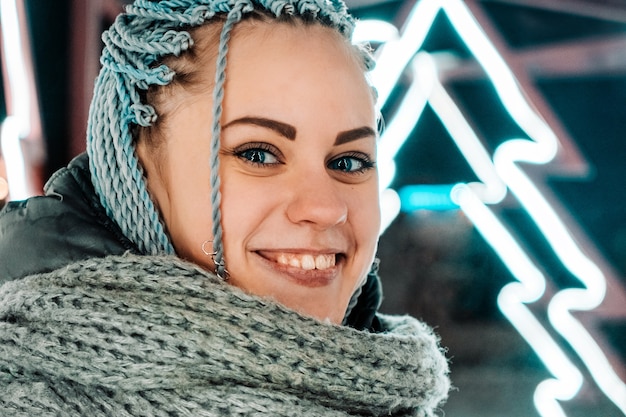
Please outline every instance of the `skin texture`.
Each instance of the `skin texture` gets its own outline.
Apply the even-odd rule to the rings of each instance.
[[[340,324],[352,294],[365,277],[375,256],[380,222],[376,165],[376,119],[372,95],[361,68],[345,41],[331,30],[317,25],[291,25],[283,23],[242,22],[235,28],[230,42],[223,109],[220,166],[225,261],[230,283],[256,295],[269,297],[303,314]],[[158,110],[165,114],[159,125],[160,144],[155,146],[144,140],[139,141],[137,151],[147,177],[149,190],[160,211],[178,255],[208,269],[213,269],[212,259],[202,251],[202,243],[211,239],[211,221],[209,156],[211,123],[211,95],[214,65],[203,65],[198,80],[209,88],[177,88],[168,93],[167,102]]]

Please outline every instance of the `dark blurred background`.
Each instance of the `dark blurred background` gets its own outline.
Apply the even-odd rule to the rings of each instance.
[[[560,136],[569,156],[559,165],[527,172],[547,194],[584,252],[598,263],[610,282],[606,300],[599,308],[574,314],[591,332],[623,384],[626,377],[626,163],[626,0],[470,0],[466,3],[517,77],[532,103]],[[422,208],[402,211],[382,234],[379,252],[385,297],[382,310],[391,313],[409,313],[435,326],[450,354],[454,391],[442,411],[449,417],[540,416],[532,401],[537,384],[551,376],[544,363],[500,311],[496,301],[501,288],[516,279],[462,211],[454,207],[445,210]],[[84,149],[85,121],[94,79],[97,74],[101,32],[122,8],[123,0],[25,0],[26,12],[31,37],[35,79],[37,87],[43,133],[41,138],[46,158],[32,163],[33,179],[40,185],[52,173]],[[548,294],[528,307],[584,376],[584,385],[576,397],[561,404],[567,417],[611,417],[625,414],[599,387],[576,352],[552,327],[545,311],[552,295],[561,289],[582,287],[580,282],[565,269],[528,214],[514,198],[508,198],[497,207],[497,214],[548,278]],[[444,52],[456,57],[458,68],[445,82],[488,149],[494,150],[502,141],[522,134],[499,103],[484,72],[477,69],[470,52],[443,13],[433,23],[423,48],[431,53]],[[397,190],[407,185],[432,185],[474,181],[476,177],[435,114],[427,107],[396,159],[397,172],[391,187]],[[349,0],[349,5],[359,19],[382,19],[401,29],[415,1]],[[404,77],[394,91],[399,96],[411,81]],[[394,109],[392,104],[383,108],[383,116],[392,118]],[[2,100],[0,118],[7,113]],[[0,177],[5,175],[0,158]]]

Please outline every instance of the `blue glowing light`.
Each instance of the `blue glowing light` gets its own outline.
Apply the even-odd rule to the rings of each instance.
[[[549,200],[535,183],[520,167],[519,162],[536,165],[555,164],[556,158],[566,147],[528,98],[514,74],[476,20],[465,2],[460,0],[422,0],[417,2],[397,36],[390,35],[387,26],[385,34],[374,38],[389,38],[379,51],[377,65],[371,79],[379,94],[379,105],[381,109],[403,73],[410,71],[412,82],[397,110],[387,122],[387,129],[381,136],[379,159],[382,210],[385,221],[381,233],[401,210],[450,207],[459,206],[503,261],[517,281],[504,287],[498,297],[498,306],[504,315],[535,351],[553,377],[538,384],[534,397],[535,406],[542,417],[567,416],[558,402],[570,400],[578,394],[583,383],[582,373],[527,305],[539,300],[545,294],[546,278],[518,241],[488,205],[499,205],[509,192],[515,197],[537,225],[565,268],[582,283],[583,288],[568,288],[555,293],[548,305],[548,322],[570,346],[584,365],[600,390],[626,415],[626,384],[621,380],[597,341],[572,312],[594,311],[603,301],[606,293],[608,274],[587,254]],[[487,150],[439,79],[436,58],[420,50],[438,13],[444,13],[491,82],[503,106],[527,137],[506,139],[492,154]],[[418,121],[427,104],[434,111],[477,176],[478,182],[433,188],[429,186],[406,187],[396,192],[389,188],[395,175],[395,157]]]
[[[451,197],[451,192],[455,185],[411,185],[400,188],[398,192],[401,200],[401,210],[405,212],[411,212],[419,210],[431,210],[435,211],[458,210],[459,206]]]

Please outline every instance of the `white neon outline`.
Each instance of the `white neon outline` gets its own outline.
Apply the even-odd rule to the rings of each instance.
[[[544,294],[546,283],[544,276],[500,221],[484,204],[494,202],[484,201],[475,183],[458,185],[451,193],[452,200],[457,203],[519,282],[506,285],[501,290],[498,296],[498,306],[505,316],[533,349],[549,371],[555,378],[542,382],[536,389],[534,399],[537,410],[544,416],[566,416],[556,400],[566,401],[574,398],[582,386],[583,378],[581,374],[525,304],[535,302]],[[486,151],[467,122],[459,123],[460,111],[438,79],[433,79],[434,85],[429,102],[435,104],[432,108],[461,150],[471,145],[477,147],[482,152],[464,153],[465,157],[483,155]],[[494,172],[498,172],[497,167],[489,161],[489,166],[494,168]],[[472,167],[478,163],[469,163]]]
[[[412,10],[399,38],[383,45],[372,79],[379,93],[379,107],[383,106],[396,82],[419,50],[437,14],[442,10],[492,82],[503,105],[530,139],[515,139],[505,142],[496,149],[493,164],[489,163],[485,172],[492,174],[492,167],[532,217],[565,267],[584,284],[585,289],[568,289],[558,292],[548,305],[548,317],[553,327],[565,338],[581,359],[600,389],[626,415],[626,386],[617,375],[593,338],[570,311],[594,310],[602,301],[606,290],[606,282],[602,270],[582,252],[567,229],[554,210],[528,177],[517,166],[518,161],[545,165],[554,159],[558,149],[558,138],[539,114],[532,109],[522,93],[514,75],[482,30],[465,4],[459,0],[421,0]],[[526,287],[516,271],[518,267],[507,257],[502,259],[521,283],[507,285],[501,291],[498,302],[502,311],[534,349],[541,349],[537,353],[555,378],[540,383],[535,392],[535,405],[543,416],[565,415],[557,400],[567,400],[576,395],[582,383],[582,375],[568,360],[562,362],[557,366],[544,353],[549,350],[567,358],[545,329],[538,330],[532,323],[537,321],[523,303],[533,302]],[[414,126],[399,117],[408,112],[404,105],[412,105],[414,113],[409,120],[417,123],[427,101],[446,125],[446,120],[453,118],[459,120],[456,105],[451,104],[443,87],[424,88],[423,84],[418,87],[411,86],[400,108],[387,128],[410,133]],[[476,220],[478,227],[492,247],[497,248],[502,242],[488,232],[499,221],[495,216],[485,217],[484,203],[497,203],[497,196],[484,202],[476,192],[480,187],[456,189],[455,197],[469,217]],[[455,141],[466,141],[475,134],[461,125],[450,124],[449,130]],[[389,145],[389,154],[395,155],[408,135],[396,137]],[[417,113],[414,104],[408,101],[409,93],[417,99]],[[381,139],[381,150],[388,146],[385,135]],[[521,248],[516,244],[506,246],[519,252]],[[469,204],[476,198],[482,205]],[[381,187],[388,187],[390,181],[381,183]],[[463,136],[454,136],[459,129]],[[387,164],[387,154],[382,163]],[[396,129],[395,123],[403,123]]]
[[[395,157],[404,143],[411,133],[421,116],[427,104],[430,93],[429,89],[424,91],[424,84],[415,82],[411,84],[405,95],[396,113],[390,123],[385,126],[385,130],[381,133],[377,158],[377,164],[379,171],[381,189],[385,189],[389,187],[395,175]]]
[[[355,43],[384,43],[396,40],[399,36],[398,29],[392,24],[385,21],[374,19],[365,19],[358,22],[352,35],[352,41]]]
[[[583,384],[583,376],[525,304],[536,302],[544,294],[546,282],[544,275],[535,265],[504,225],[467,184],[459,184],[452,190],[452,197],[457,203],[519,282],[507,284],[501,289],[497,300],[500,310],[532,348],[549,371],[556,378],[543,381],[535,391],[534,403],[541,416],[566,416],[556,400],[570,400],[577,394]]]
[[[380,197],[381,222],[382,226],[381,234],[387,226],[397,217],[401,210],[401,200],[397,192],[391,188],[387,188],[381,192]]]
[[[28,197],[28,188],[26,178],[26,171],[23,158],[21,157],[22,153],[21,146],[19,121],[13,116],[8,116],[2,123],[0,130],[0,146],[4,160],[9,186],[9,192],[12,200],[18,200],[24,199]]]
[[[9,195],[12,200],[19,200],[29,197],[29,190],[24,157],[21,144],[21,139],[27,137],[31,131],[30,109],[31,105],[27,75],[26,65],[23,54],[19,19],[16,0],[0,0],[0,29],[2,33],[5,67],[8,80],[10,85],[11,115],[6,118],[2,126],[2,152],[5,162],[7,173],[7,181],[9,185]]]
[[[417,77],[417,82],[431,85],[431,93],[428,102],[435,113],[439,115],[446,114],[444,125],[451,137],[455,138],[455,143],[480,181],[468,184],[479,197],[486,203],[496,204],[503,200],[507,192],[507,187],[497,173],[488,152],[467,121],[465,117],[449,95],[439,81],[435,62],[430,54],[419,52],[413,60],[416,66],[414,70]]]
[[[441,8],[440,2],[428,1],[419,1],[410,13],[401,31],[402,35],[397,40],[386,43],[382,48],[378,56],[376,68],[372,71],[371,79],[378,92],[378,100],[381,107],[383,106],[404,70],[409,64],[415,54],[421,47],[425,38],[430,30],[433,21]]]
[[[26,66],[23,57],[19,18],[17,9],[16,0],[2,0],[0,3],[0,27],[2,31],[3,47],[5,51],[6,60],[5,65],[9,82],[13,88],[13,94],[11,95],[12,115],[16,117],[20,129],[19,133],[21,138],[26,137],[30,134],[30,110],[31,106],[28,83]]]

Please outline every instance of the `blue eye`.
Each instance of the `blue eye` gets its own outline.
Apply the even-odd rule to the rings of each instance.
[[[280,162],[274,153],[270,150],[265,149],[257,146],[242,150],[239,152],[237,152],[237,156],[253,164],[258,165],[272,165],[280,163]]]
[[[346,173],[359,173],[367,171],[369,169],[373,168],[375,164],[368,159],[365,155],[359,155],[347,155],[339,157],[333,160],[328,163],[328,168]]]

